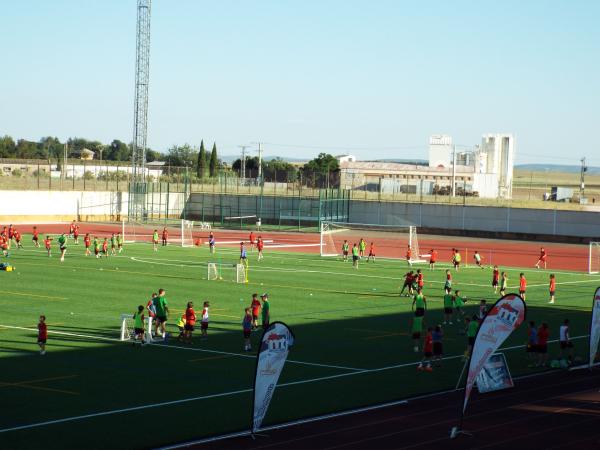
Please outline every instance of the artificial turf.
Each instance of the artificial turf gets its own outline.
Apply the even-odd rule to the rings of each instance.
[[[100,259],[83,256],[83,247],[70,244],[65,263],[60,263],[57,253],[49,259],[43,249],[13,249],[9,259],[16,271],[0,273],[0,386],[5,414],[0,417],[0,448],[145,448],[246,429],[250,424],[255,355],[243,352],[241,320],[253,292],[270,294],[271,319],[286,322],[297,336],[264,424],[271,424],[454,388],[463,364],[461,357],[467,340],[459,332],[463,325],[444,326],[444,365],[430,374],[415,371],[422,354],[414,353],[409,332],[411,300],[397,295],[407,263],[387,259],[360,264],[359,271],[337,258],[323,258],[313,254],[265,250],[265,259],[259,263],[250,251],[249,284],[207,280],[207,262],[236,263],[237,248],[219,248],[214,257],[204,248],[165,247],[154,253],[150,244],[127,244],[122,255]],[[175,320],[190,299],[198,306],[205,299],[211,302],[209,337],[204,341],[195,336],[192,345],[182,344],[172,337],[167,343],[138,347],[118,341],[121,313],[132,313],[157,290],[164,287],[171,310],[169,331],[176,336]],[[576,272],[557,272],[557,303],[548,306],[548,271],[528,269],[527,320],[549,322],[552,340],[557,338],[559,324],[569,317],[572,337],[588,335],[592,296],[600,278]],[[453,274],[455,286],[468,298],[467,313],[474,314],[482,297],[491,303],[500,297],[492,292],[490,269],[466,268]],[[423,265],[428,306],[426,326],[440,323],[445,266],[431,272]],[[522,347],[505,351],[513,375],[533,373]],[[38,354],[35,329],[40,313],[47,316],[49,338],[45,357]],[[505,343],[505,347],[522,346],[526,340],[526,323]],[[587,355],[587,341],[584,337],[574,340],[578,355]],[[509,286],[516,287],[520,268],[501,268],[509,271]],[[549,345],[551,356],[559,353],[556,343]],[[261,333],[255,332],[252,341],[255,347]]]

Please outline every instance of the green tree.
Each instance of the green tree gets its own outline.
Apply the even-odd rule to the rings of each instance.
[[[107,160],[116,161],[129,161],[131,158],[131,150],[130,146],[123,142],[115,138],[108,147],[104,150],[103,159]]]
[[[197,158],[197,154],[189,144],[185,144],[181,146],[173,145],[168,151],[167,155],[166,160],[169,165],[173,167],[182,167],[186,166],[190,167],[194,167],[194,163]]]
[[[278,157],[271,160],[267,162],[264,166],[264,176],[267,181],[286,182],[296,180],[298,171],[297,167],[290,163]]]
[[[6,135],[0,138],[0,157],[5,158],[11,158],[16,156],[16,145],[12,137]]]
[[[334,156],[324,153],[320,153],[317,157],[305,164],[302,168],[302,172],[305,179],[314,186],[318,186],[327,187],[334,186],[339,183],[339,162]]]
[[[218,163],[217,152],[216,141],[213,145],[211,153],[209,167],[209,171],[210,177],[216,177],[217,175]]]
[[[22,139],[17,141],[16,152],[16,157],[26,159],[37,159],[42,158],[45,156],[43,151],[36,142],[33,142]]]
[[[197,171],[197,175],[199,179],[203,179],[205,175],[206,171],[206,151],[205,149],[203,140],[202,139],[200,146],[199,154],[198,155],[196,167]]]

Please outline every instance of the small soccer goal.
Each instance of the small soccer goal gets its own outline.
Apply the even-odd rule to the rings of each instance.
[[[600,273],[600,242],[595,241],[591,241],[589,244],[588,274],[596,274]]]
[[[121,322],[120,341],[133,341],[135,336],[133,314],[121,314]],[[144,326],[145,324],[144,339],[145,343],[149,343],[153,341],[153,337],[152,330],[153,322],[152,317],[148,315],[145,319]]]
[[[365,240],[366,247],[365,256],[368,255],[370,244],[373,243],[377,257],[383,256],[387,259],[406,259],[408,246],[411,250],[411,263],[422,263],[427,261],[428,254],[422,254],[419,245],[416,226],[394,226],[350,223],[328,222],[322,222],[320,229],[320,254],[325,257],[338,256],[342,254],[342,247],[345,240],[348,244],[350,252],[354,243],[358,245],[361,239]]]
[[[194,222],[187,220],[181,220],[181,247],[194,247],[193,232]]]
[[[217,280],[222,280],[239,283],[247,283],[247,268],[242,264],[225,264],[212,262],[208,264],[207,279],[212,281]]]

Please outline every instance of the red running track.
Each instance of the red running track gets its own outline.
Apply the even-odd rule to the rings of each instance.
[[[419,235],[420,253],[425,254],[434,249],[438,250],[439,262],[449,263],[451,259],[451,249],[458,248],[463,256],[463,264],[473,264],[472,255],[477,250],[482,256],[484,265],[497,265],[505,267],[533,267],[537,261],[541,245],[546,249],[548,256],[548,270],[570,270],[587,272],[589,247],[585,245],[475,238],[426,235]],[[274,242],[265,245],[265,251],[280,250],[290,252],[319,253],[319,233],[304,233],[265,231],[254,233]],[[354,231],[341,236],[335,234],[332,245],[340,252],[343,239],[348,239],[350,246],[362,237],[369,243],[374,241],[377,257],[405,258],[408,236],[399,234],[397,239],[393,239],[376,232],[370,235],[366,231],[363,237],[360,232]],[[248,241],[249,231],[213,229],[217,245],[236,246],[238,241]],[[121,224],[79,223],[81,235],[87,233],[104,237],[121,231]],[[49,234],[68,233],[69,223],[63,224],[38,224],[39,235]],[[150,242],[152,227],[143,227],[135,231]],[[176,227],[169,227],[170,240],[177,241],[180,237],[180,229]],[[21,234],[32,232],[32,224],[22,225],[16,224]],[[199,238],[206,245],[208,231],[194,233],[194,239]]]

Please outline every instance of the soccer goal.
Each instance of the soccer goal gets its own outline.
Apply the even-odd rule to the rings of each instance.
[[[181,247],[194,247],[193,232],[194,222],[187,220],[181,220]]]
[[[242,264],[226,264],[210,262],[208,264],[207,280],[222,280],[240,283],[247,283],[247,268]]]
[[[120,340],[123,341],[133,340],[135,336],[134,327],[134,323],[133,314],[121,314],[121,325]],[[148,315],[145,319],[145,323],[144,342],[149,343],[153,341],[152,327],[153,325],[152,317]]]
[[[588,274],[596,274],[600,273],[600,242],[595,241],[591,241],[589,244]]]
[[[354,244],[359,244],[361,238],[366,242],[365,256],[368,255],[370,244],[373,243],[377,257],[382,257],[386,259],[405,259],[408,245],[411,249],[411,262],[415,263],[426,262],[427,255],[421,253],[418,240],[417,230],[416,226],[395,226],[331,222],[322,222],[320,229],[320,256],[338,256],[342,254],[342,246],[345,240],[349,245],[350,252]]]

